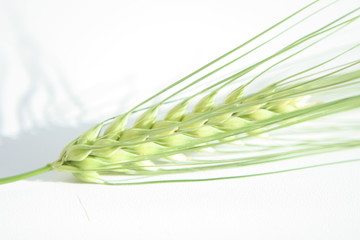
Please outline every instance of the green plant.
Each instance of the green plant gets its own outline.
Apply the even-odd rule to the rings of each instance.
[[[312,164],[295,168],[244,175],[212,177],[206,175],[198,178],[173,178],[174,174],[183,174],[242,167],[282,161],[312,155],[358,148],[360,140],[355,137],[349,137],[339,140],[336,136],[347,131],[359,131],[359,124],[333,122],[328,126],[318,125],[317,129],[311,129],[311,135],[321,137],[321,141],[312,139],[297,132],[294,139],[283,137],[283,130],[296,131],[295,127],[307,122],[318,124],[317,119],[360,108],[359,82],[360,78],[359,59],[345,61],[341,59],[357,50],[360,44],[354,44],[347,48],[300,70],[293,70],[286,74],[275,73],[265,80],[259,80],[280,65],[288,62],[295,57],[317,45],[359,19],[358,8],[284,46],[271,54],[225,77],[218,77],[216,74],[227,69],[249,54],[267,44],[322,10],[315,10],[280,32],[241,54],[238,52],[271,31],[278,28],[306,10],[316,5],[319,1],[314,1],[248,41],[166,88],[123,114],[107,120],[93,127],[65,147],[58,160],[38,170],[9,178],[0,179],[0,183],[11,182],[52,170],[71,172],[82,181],[109,184],[129,184],[186,181],[198,181],[235,178],[281,172],[359,160],[353,159],[320,164]],[[157,181],[146,177],[166,177]],[[149,103],[159,97],[163,98],[155,104]],[[211,149],[215,154],[206,154],[205,150]],[[269,134],[271,139],[263,139],[264,134]],[[159,117],[159,113],[167,112],[165,117]],[[299,128],[303,133],[310,128]],[[263,86],[253,87],[259,81]],[[128,181],[124,176],[135,177]],[[193,81],[194,76],[204,74]],[[231,60],[220,62],[232,56]],[[261,143],[251,143],[255,139]]]

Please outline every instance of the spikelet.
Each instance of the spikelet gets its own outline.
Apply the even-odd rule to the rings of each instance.
[[[289,105],[294,99],[282,101],[267,105],[259,104],[252,106],[241,106],[233,95],[236,90],[229,95],[224,103],[218,106],[214,106],[214,98],[216,94],[212,93],[202,98],[195,106],[192,112],[185,113],[183,101],[171,109],[165,120],[156,120],[157,107],[151,107],[140,116],[132,127],[125,129],[114,127],[112,124],[106,128],[105,133],[101,136],[98,125],[88,131],[65,149],[56,165],[59,170],[73,168],[77,171],[87,171],[86,175],[89,176],[89,171],[102,169],[108,172],[120,170],[124,173],[135,174],[147,171],[158,171],[156,165],[150,159],[165,158],[164,163],[174,163],[173,159],[165,160],[180,151],[185,152],[189,147],[204,146],[210,141],[221,141],[238,134],[252,132],[248,128],[253,129],[254,124],[271,119],[279,115],[303,109]],[[125,117],[121,115],[113,121],[117,122]],[[81,172],[75,175],[84,179]],[[178,118],[178,121],[171,121],[167,119]],[[109,136],[118,136],[109,140]],[[181,115],[181,118],[173,117]],[[220,110],[225,108],[229,110]]]
[[[309,122],[315,126],[316,120],[330,115],[360,108],[360,80],[359,59],[341,60],[344,55],[353,53],[360,45],[355,44],[340,52],[300,70],[295,70],[285,75],[273,75],[259,83],[261,76],[269,72],[273,68],[287,61],[355,22],[359,17],[356,9],[315,30],[296,40],[249,66],[229,75],[227,68],[258,48],[277,38],[303,21],[320,12],[317,8],[291,26],[243,54],[236,53],[249,44],[315,6],[320,1],[314,1],[248,41],[161,91],[127,112],[96,125],[67,145],[62,152],[58,160],[41,169],[25,174],[5,179],[0,179],[0,183],[10,182],[50,170],[63,171],[73,173],[76,177],[85,182],[110,184],[132,184],[158,182],[197,181],[243,177],[249,175],[242,175],[214,177],[207,175],[195,179],[189,178],[172,178],[173,174],[182,174],[242,167],[280,161],[309,155],[358,148],[360,141],[357,137],[346,137],[342,142],[333,137],[343,132],[341,126],[352,131],[359,131],[359,125],[346,125],[325,127],[322,122],[311,132],[322,139],[314,140],[298,132],[298,138],[290,140],[280,134],[297,131],[294,127]],[[258,175],[330,164],[326,163],[276,171],[253,174]],[[215,82],[210,78],[221,70],[228,74],[226,78],[218,78]],[[212,69],[213,65],[232,56],[231,60],[219,67]],[[157,105],[146,105],[149,101],[162,96]],[[250,143],[255,139],[267,138],[268,142]],[[147,180],[147,177],[157,177],[166,175],[165,179]],[[165,96],[171,88],[173,90],[179,87],[174,93]],[[204,74],[193,81],[191,77],[198,74]],[[321,135],[330,129],[330,136]],[[186,96],[189,89],[196,90]],[[185,83],[185,87],[179,88],[180,84]],[[165,111],[164,118],[159,113]]]

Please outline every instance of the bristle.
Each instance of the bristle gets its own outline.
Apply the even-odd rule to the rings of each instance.
[[[245,156],[231,159],[218,155],[219,159],[211,160],[198,159],[192,155],[198,152],[214,154],[217,146],[240,142],[237,146],[244,149],[250,147],[243,140],[262,137],[271,138],[273,132],[322,117],[360,107],[360,96],[358,92],[349,90],[349,86],[359,87],[360,72],[357,68],[360,60],[345,62],[335,67],[323,68],[332,61],[356,49],[359,45],[354,46],[324,61],[300,71],[293,71],[289,75],[261,83],[257,90],[248,90],[258,79],[263,74],[315,45],[319,42],[351,24],[359,18],[353,11],[285,46],[272,55],[259,60],[258,62],[214,83],[209,84],[204,88],[199,88],[193,95],[182,100],[166,111],[164,119],[159,117],[159,113],[167,102],[200,82],[204,83],[213,74],[240,60],[245,54],[204,75],[166,97],[157,104],[147,107],[130,127],[127,122],[139,107],[170,89],[185,81],[238,50],[258,37],[280,25],[317,2],[315,1],[252,39],[161,91],[157,94],[141,103],[128,112],[95,126],[65,148],[59,160],[52,165],[55,170],[73,172],[80,180],[95,183],[112,183],[103,179],[102,175],[120,176],[125,175],[153,176],[176,173],[183,173],[204,170],[244,166],[277,161],[306,154],[316,154],[320,149],[303,142],[293,151],[284,146],[281,152],[265,154],[250,158]],[[326,95],[335,91],[341,96],[334,99],[309,100],[310,96]],[[284,55],[288,54],[259,73],[255,71],[260,65]],[[254,71],[254,76],[244,83],[241,77]],[[354,143],[344,144],[338,149],[354,148]],[[322,145],[323,149],[333,151],[334,145]],[[264,42],[263,45],[280,36],[283,32]],[[224,97],[222,103],[216,104],[217,97]],[[317,13],[316,11],[299,22]],[[313,71],[322,66],[317,73]],[[234,151],[240,153],[241,149]]]

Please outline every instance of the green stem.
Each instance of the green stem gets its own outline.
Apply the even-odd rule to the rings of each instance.
[[[53,168],[49,165],[47,165],[43,167],[35,170],[33,171],[28,172],[21,174],[9,177],[4,178],[0,178],[0,184],[4,184],[13,182],[24,179],[41,174],[52,170]]]

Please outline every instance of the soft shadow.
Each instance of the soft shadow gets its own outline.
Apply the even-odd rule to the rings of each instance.
[[[20,129],[16,135],[12,138],[4,134],[4,120],[7,113],[5,110],[0,108],[0,151],[1,155],[0,164],[0,178],[7,177],[31,171],[40,168],[49,163],[56,161],[63,147],[94,124],[92,123],[84,123],[83,118],[85,111],[82,104],[67,82],[67,78],[63,72],[58,68],[56,62],[32,37],[27,29],[16,2],[7,2],[0,3],[0,12],[7,18],[9,27],[13,30],[10,34],[13,34],[13,45],[16,51],[10,54],[16,54],[20,61],[21,66],[15,66],[26,73],[26,77],[30,84],[19,98],[19,103],[15,110]],[[0,58],[0,95],[10,80],[7,75],[11,73],[11,64],[10,57],[1,53]],[[54,181],[73,182],[75,181],[71,174],[52,171],[48,173],[31,178],[29,180]],[[66,121],[64,109],[59,104],[59,100],[56,95],[60,91],[66,94],[66,97],[70,103],[66,109],[71,108],[71,111],[76,113],[75,121],[77,126],[66,126]],[[39,89],[46,93],[45,106],[42,110],[42,124],[38,123],[32,102],[39,92]],[[3,46],[0,46],[0,52],[6,52]],[[6,99],[1,98],[1,102],[6,103]],[[63,123],[59,127],[59,122]]]
[[[62,149],[65,145],[78,136],[91,126],[90,124],[84,124],[78,127],[63,127],[55,126],[44,128],[33,129],[30,131],[23,132],[15,138],[2,138],[0,145],[0,151],[3,159],[0,162],[0,178],[11,176],[37,169],[57,160]],[[34,177],[29,180],[55,181],[70,182],[77,181],[70,175],[72,174],[52,171],[52,172]]]

